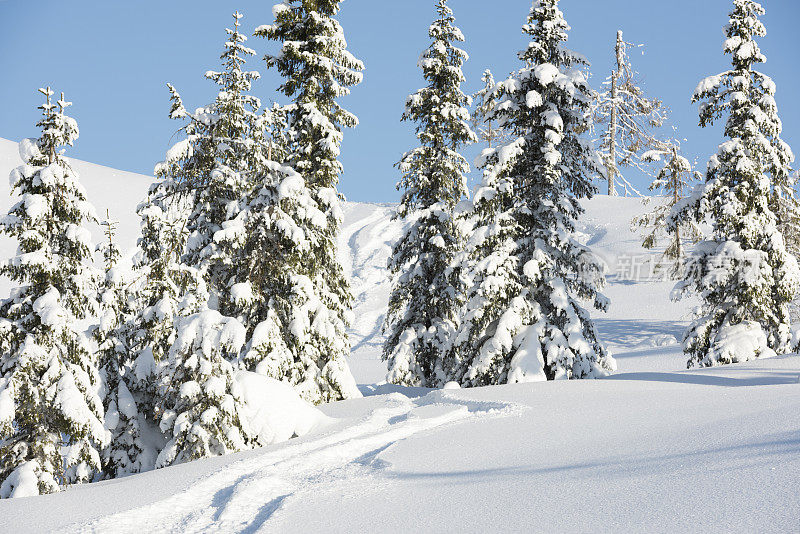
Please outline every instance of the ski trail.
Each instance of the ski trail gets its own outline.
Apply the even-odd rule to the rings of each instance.
[[[340,252],[340,261],[345,268],[346,273],[351,277],[355,275],[363,268],[364,264],[363,258],[359,256],[360,251],[359,246],[361,243],[359,238],[366,232],[368,234],[372,229],[371,227],[382,222],[386,219],[390,220],[390,209],[386,207],[377,205],[371,206],[372,210],[369,214],[355,219],[341,228],[338,239],[338,249]]]
[[[352,345],[352,352],[357,353],[363,349],[378,348],[382,342],[382,327],[391,289],[389,272],[386,268],[394,243],[400,237],[405,221],[393,219],[396,207],[379,205],[353,205],[346,218],[349,222],[342,228],[339,239],[340,258],[350,279],[353,298],[353,320],[348,332]],[[357,377],[362,380],[369,381],[375,377]],[[356,213],[360,213],[359,217],[349,220]]]
[[[226,465],[182,492],[148,505],[112,515],[89,523],[73,525],[65,532],[123,532],[146,531],[171,532],[254,532],[264,527],[272,516],[292,495],[343,480],[356,484],[376,470],[385,468],[378,457],[380,453],[400,441],[421,432],[473,417],[510,415],[524,408],[512,404],[463,401],[441,391],[435,391],[424,397],[412,400],[399,393],[386,396],[386,406],[376,409],[352,425],[320,435],[317,439],[289,442],[279,449]]]

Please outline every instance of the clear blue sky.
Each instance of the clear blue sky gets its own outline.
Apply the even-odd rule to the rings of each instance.
[[[79,122],[81,137],[69,155],[112,167],[149,174],[171,144],[179,123],[168,119],[167,81],[177,86],[187,106],[198,107],[213,99],[216,87],[202,76],[206,70],[218,68],[225,28],[231,24],[230,14],[237,9],[244,14],[243,27],[249,34],[258,25],[270,23],[272,1],[152,0],[122,1],[0,0],[0,103],[0,136],[14,140],[35,135],[40,96],[35,89],[48,83],[74,103],[72,114]],[[696,107],[689,104],[690,93],[701,79],[726,69],[729,64],[722,52],[723,29],[732,0],[563,0],[560,6],[572,28],[569,45],[592,61],[592,85],[598,87],[611,68],[615,31],[622,28],[628,41],[644,44],[644,56],[635,51],[631,56],[649,94],[665,101],[672,111],[672,121],[687,140],[684,149],[690,158],[698,157],[701,167],[721,140],[719,128],[701,130],[697,125]],[[396,201],[394,163],[415,143],[410,126],[399,122],[406,96],[424,84],[415,62],[428,43],[427,28],[434,17],[433,0],[345,0],[340,16],[352,52],[366,62],[365,80],[342,103],[360,117],[361,126],[346,132],[342,158],[346,170],[339,188],[352,201]],[[529,0],[450,0],[459,25],[467,38],[464,47],[472,57],[465,67],[468,93],[479,89],[481,71],[490,66],[498,78],[519,67],[515,53],[527,44],[520,30],[530,7]],[[784,138],[800,156],[800,36],[796,27],[800,14],[799,0],[764,0],[768,36],[760,41],[769,62],[761,69],[775,79],[778,87],[777,101],[784,126]],[[253,37],[249,44],[260,54],[248,66],[265,74],[253,90],[264,102],[281,97],[275,92],[280,80],[266,70],[261,56],[276,45]],[[644,177],[632,176],[636,186],[646,187]]]

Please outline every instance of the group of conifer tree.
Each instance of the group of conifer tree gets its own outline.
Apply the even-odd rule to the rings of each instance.
[[[18,252],[1,270],[18,286],[0,306],[0,498],[55,492],[63,485],[119,476],[262,445],[243,415],[243,393],[236,374],[241,371],[255,372],[293,385],[301,397],[314,404],[361,396],[347,365],[351,297],[348,282],[336,257],[336,239],[342,216],[337,185],[343,167],[338,161],[343,129],[357,125],[357,119],[336,102],[361,80],[362,63],[347,51],[343,31],[336,18],[340,0],[286,1],[274,7],[275,23],[257,28],[256,35],[279,43],[280,50],[264,60],[285,78],[279,90],[290,103],[264,108],[250,90],[259,73],[244,69],[245,59],[255,54],[240,31],[240,13],[235,13],[222,56],[222,70],[205,74],[219,89],[212,104],[189,112],[171,84],[171,118],[182,121],[183,137],[156,168],[157,179],[136,211],[141,219],[141,233],[131,272],[118,264],[121,255],[113,240],[114,222],[103,221],[108,240],[99,247],[105,263],[104,271],[93,266],[94,249],[86,225],[99,221],[63,151],[78,138],[77,124],[65,114],[66,100],[51,101],[52,90],[44,89],[40,138],[24,140],[19,149],[25,164],[12,173],[12,186],[20,200],[0,223],[0,231],[18,241]],[[87,334],[82,322],[98,318]]]
[[[604,283],[604,267],[588,248],[572,238],[582,201],[597,191],[592,181],[602,164],[590,140],[581,134],[589,130],[594,94],[586,81],[586,60],[566,48],[568,26],[556,0],[536,0],[522,29],[530,43],[518,56],[523,65],[504,82],[494,85],[490,71],[483,75],[487,88],[480,93],[481,137],[492,144],[477,160],[484,176],[466,212],[455,209],[467,192],[465,176],[470,167],[457,150],[478,139],[470,128],[469,98],[461,90],[466,53],[454,45],[464,39],[445,0],[437,0],[438,18],[429,29],[432,42],[419,61],[427,86],[409,97],[403,119],[414,121],[420,146],[405,154],[398,165],[403,175],[398,187],[404,191],[398,215],[410,219],[389,264],[396,276],[385,326],[388,335],[384,350],[391,382],[407,385],[441,387],[450,382],[472,386],[563,378],[588,378],[602,376],[615,369],[614,360],[602,345],[582,300],[602,310],[609,302],[599,291]]]
[[[222,71],[205,74],[219,89],[212,104],[190,112],[172,85],[170,118],[181,121],[183,137],[156,168],[157,179],[138,208],[142,229],[131,272],[122,267],[111,220],[104,221],[103,270],[95,268],[88,224],[99,220],[63,151],[78,138],[77,124],[64,113],[69,103],[44,88],[40,137],[19,144],[24,164],[11,174],[18,201],[0,223],[0,232],[17,240],[19,252],[0,268],[18,287],[0,305],[0,498],[53,492],[63,485],[115,477],[261,445],[242,414],[244,401],[236,373],[250,371],[289,383],[309,402],[320,403],[360,396],[347,364],[351,293],[335,249],[342,216],[337,188],[342,131],[358,121],[337,102],[361,79],[362,63],[349,53],[337,19],[340,0],[288,0],[274,7],[275,23],[257,28],[255,35],[280,43],[280,51],[264,58],[285,80],[279,89],[289,103],[265,108],[250,90],[259,73],[243,69],[250,55],[237,12],[222,53]],[[734,68],[702,82],[695,92],[703,127],[726,114],[725,141],[710,161],[704,181],[684,198],[691,167],[674,142],[661,141],[640,127],[642,117],[658,127],[665,117],[659,101],[647,99],[633,82],[621,32],[617,40],[617,67],[604,94],[589,88],[587,60],[566,48],[568,27],[556,0],[535,0],[523,29],[529,45],[517,55],[522,65],[500,84],[486,71],[474,116],[470,112],[472,99],[463,92],[464,39],[445,0],[435,0],[437,16],[419,64],[427,85],[408,98],[402,120],[414,122],[419,145],[400,159],[402,199],[397,214],[408,221],[388,266],[395,278],[385,325],[390,382],[438,388],[454,382],[465,387],[526,381],[602,377],[616,369],[584,305],[606,310],[604,263],[573,237],[585,200],[595,195],[597,177],[629,187],[618,168],[627,164],[666,159],[652,188],[670,192],[668,203],[638,223],[652,229],[644,244],[653,246],[663,230],[672,235],[667,254],[679,261],[677,294],[697,293],[703,304],[683,341],[691,365],[716,365],[791,350],[789,307],[800,283],[795,257],[800,216],[794,191],[791,150],[781,139],[773,82],[752,67],[765,60],[754,39],[765,34],[761,6],[750,0],[734,0],[725,46]],[[480,140],[489,143],[476,162],[482,181],[466,204],[468,164],[459,150]],[[594,119],[609,126],[594,149]],[[701,241],[701,226],[712,228]],[[699,241],[688,254],[686,243]]]
[[[666,233],[670,238],[663,255],[678,283],[672,298],[695,293],[702,303],[682,342],[691,366],[731,363],[793,350],[789,308],[800,285],[796,258],[800,217],[791,149],[780,139],[782,127],[774,97],[776,84],[752,67],[764,61],[755,39],[767,34],[759,18],[765,10],[753,0],[735,0],[726,30],[725,54],[731,54],[733,69],[703,81],[692,96],[700,105],[700,124],[705,127],[726,114],[725,141],[710,161],[703,181],[687,193],[695,174],[676,140],[662,139],[652,132],[667,120],[662,101],[647,98],[635,81],[620,30],[615,46],[616,66],[604,92],[595,92],[587,85],[587,60],[566,48],[568,26],[555,0],[535,0],[523,30],[530,42],[518,55],[523,66],[498,84],[487,69],[472,118],[468,98],[461,90],[466,53],[454,45],[464,39],[445,0],[437,1],[438,18],[429,29],[431,44],[423,53],[419,64],[428,85],[409,97],[403,119],[414,121],[420,146],[405,154],[399,164],[403,196],[398,214],[408,222],[389,264],[395,278],[385,325],[384,357],[389,363],[389,380],[400,384],[440,388],[451,382],[471,386],[565,378],[595,378],[616,369],[581,301],[605,311],[609,303],[599,291],[605,282],[604,265],[572,237],[582,210],[580,202],[596,193],[593,178],[607,179],[609,195],[615,194],[617,184],[636,192],[619,170],[624,166],[645,167],[663,160],[650,189],[664,195],[652,212],[633,220],[634,226],[646,228],[644,248],[653,248]],[[484,175],[467,207],[457,207],[467,193],[465,177],[470,168],[458,150],[477,139],[490,145],[475,162]],[[597,150],[586,138],[599,130]],[[478,135],[469,128],[471,118]]]

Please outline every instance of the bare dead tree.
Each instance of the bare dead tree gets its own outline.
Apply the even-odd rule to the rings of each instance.
[[[661,142],[653,132],[663,125],[667,117],[667,110],[660,100],[646,97],[643,90],[637,83],[637,74],[633,69],[627,53],[628,47],[636,45],[623,41],[623,31],[618,31],[615,45],[616,67],[604,83],[605,91],[597,93],[593,112],[599,152],[604,162],[608,183],[608,195],[617,195],[617,184],[623,190],[625,195],[632,194],[641,195],[621,173],[620,167],[634,167],[651,176],[649,165],[640,157],[645,151],[658,148]]]

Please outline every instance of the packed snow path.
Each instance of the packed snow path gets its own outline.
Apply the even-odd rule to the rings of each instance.
[[[512,415],[516,407],[504,403],[464,401],[449,397],[441,392],[433,392],[416,400],[397,393],[386,396],[380,407],[356,422],[341,422],[310,439],[297,439],[273,450],[264,450],[261,454],[231,463],[193,483],[189,488],[160,501],[113,515],[91,523],[74,525],[66,530],[77,532],[145,531],[174,532],[253,532],[267,527],[270,517],[289,500],[301,501],[321,488],[345,482],[359,484],[381,465],[377,455],[396,443],[415,434],[470,417]]]

